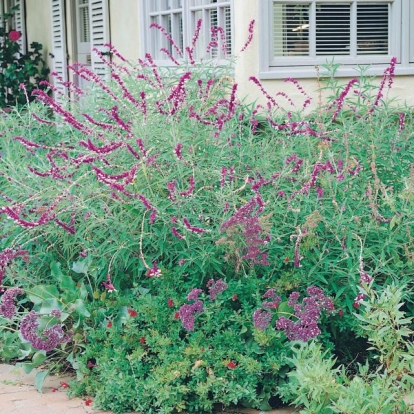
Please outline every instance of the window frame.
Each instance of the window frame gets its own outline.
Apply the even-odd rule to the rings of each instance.
[[[231,54],[233,54],[234,48],[234,0],[219,0],[215,3],[204,5],[192,5],[192,0],[181,0],[181,7],[177,8],[167,9],[157,12],[151,12],[151,6],[155,0],[142,0],[140,9],[142,25],[141,24],[142,52],[143,57],[147,53],[151,54],[158,65],[165,66],[172,66],[175,64],[164,54],[165,58],[160,58],[160,52],[156,50],[156,45],[154,41],[155,35],[160,39],[164,36],[157,29],[149,29],[151,22],[151,15],[170,15],[182,12],[183,49],[185,57],[185,46],[191,46],[192,38],[196,29],[197,19],[193,17],[196,12],[203,12],[203,18],[202,32],[199,37],[209,38],[210,34],[210,25],[205,23],[208,10],[214,9],[218,9],[218,25],[221,25],[220,21],[225,22],[225,17],[220,16],[220,9],[224,10],[225,7],[230,7],[230,35],[232,43],[232,47]],[[227,62],[223,55],[220,51],[218,59],[206,56],[199,59],[195,55],[195,60],[205,60],[218,62],[220,64]],[[177,61],[185,61],[174,53],[172,54]],[[224,23],[222,28],[225,30]]]
[[[409,28],[410,18],[414,25],[414,5],[408,0],[390,0],[392,7],[389,21],[390,41],[390,55],[364,55],[359,57],[339,56],[334,57],[334,61],[341,64],[335,76],[356,76],[358,66],[369,66],[367,75],[381,75],[393,56],[397,57],[396,74],[414,74],[414,31],[410,32]],[[261,79],[281,79],[292,76],[302,78],[315,78],[315,65],[320,65],[332,60],[332,56],[322,56],[315,59],[308,57],[289,57],[277,58],[273,56],[273,42],[268,41],[272,36],[273,13],[272,8],[275,2],[308,4],[312,2],[329,3],[336,2],[333,0],[259,0],[259,75]],[[374,3],[379,0],[357,0],[365,4]],[[343,3],[356,0],[344,0]],[[340,5],[341,0],[336,0]]]

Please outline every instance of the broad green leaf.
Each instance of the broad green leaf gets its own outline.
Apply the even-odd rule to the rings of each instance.
[[[92,262],[92,258],[88,256],[85,259],[74,262],[73,262],[72,266],[72,270],[76,273],[81,274],[85,274],[85,276],[88,272],[88,270]]]
[[[57,301],[59,298],[59,292],[56,286],[52,285],[39,285],[41,286],[36,286],[32,288],[33,289],[27,291],[29,298],[35,305],[40,305],[45,299],[50,298],[55,298]]]
[[[35,384],[36,388],[39,393],[42,393],[43,382],[49,373],[48,369],[47,371],[40,371],[36,374],[35,379]]]

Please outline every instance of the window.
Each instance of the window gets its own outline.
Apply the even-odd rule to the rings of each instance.
[[[281,71],[281,76],[285,69],[294,67],[298,73],[306,74],[306,69],[314,74],[313,66],[333,59],[349,69],[358,65],[375,65],[384,67],[395,55],[399,64],[407,66],[413,61],[413,32],[403,17],[404,12],[408,13],[409,5],[414,8],[411,0],[268,0],[264,0],[262,4],[261,17],[264,23],[261,40],[261,72]],[[410,36],[410,52],[407,42]]]
[[[25,25],[24,6],[24,2],[21,0],[0,0],[0,25],[6,24],[6,31],[15,30],[21,32],[21,38],[16,42],[20,45],[20,50],[22,53],[26,53],[26,34]],[[3,13],[10,12],[11,8],[15,8],[13,18],[6,22],[3,22]]]
[[[145,17],[144,22],[145,52],[149,52],[158,61],[168,61],[168,55],[160,49],[165,49],[176,59],[180,58],[179,52],[173,48],[166,36],[156,29],[149,29],[150,25],[154,23],[164,28],[172,38],[178,47],[182,50],[191,45],[193,35],[196,29],[198,20],[202,19],[202,24],[199,37],[194,52],[194,59],[220,59],[232,53],[232,37],[231,0],[144,0],[143,12]],[[217,34],[217,45],[209,45],[212,32]]]

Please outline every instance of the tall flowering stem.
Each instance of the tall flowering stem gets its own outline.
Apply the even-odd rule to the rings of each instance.
[[[252,41],[253,39],[254,33],[254,29],[255,21],[254,19],[250,21],[248,31],[248,38],[247,40],[240,51],[240,52],[244,52],[248,47]]]

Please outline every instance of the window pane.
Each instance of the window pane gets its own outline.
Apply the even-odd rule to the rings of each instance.
[[[274,55],[278,57],[285,56],[309,56],[309,5],[295,5],[284,3],[273,3],[273,39]]]
[[[388,40],[389,8],[389,4],[357,4],[357,51],[358,55],[369,54],[373,54],[377,55],[384,54],[388,54]]]
[[[350,55],[350,29],[351,25],[350,18],[350,4],[319,4],[316,8],[316,55]]]
[[[224,11],[225,21],[225,25],[226,45],[226,51],[227,55],[231,55],[232,50],[232,46],[231,25],[231,10],[230,6],[226,7],[225,7]]]
[[[89,12],[89,8],[88,6],[80,8],[79,13],[80,38],[80,42],[90,42],[90,27]]]

